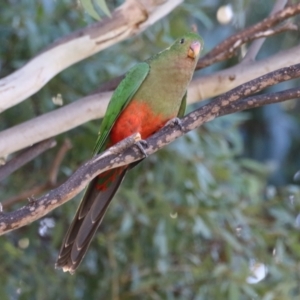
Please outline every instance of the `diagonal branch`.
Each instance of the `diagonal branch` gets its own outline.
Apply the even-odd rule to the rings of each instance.
[[[7,163],[1,166],[0,167],[0,181],[7,177],[15,171],[20,168],[24,165],[38,156],[45,151],[55,146],[56,146],[56,141],[53,139],[47,139],[35,145],[34,145],[23,151]]]
[[[69,130],[79,125],[104,115],[107,106],[112,93],[103,93],[101,94],[93,95],[85,97],[79,100],[37,117],[0,132],[0,156],[5,158],[8,154],[24,148],[30,145],[59,134]]]
[[[266,39],[267,38],[262,38],[255,40],[250,46],[244,58],[243,59],[243,63],[247,63],[255,60],[256,57],[258,53]],[[277,0],[274,5],[272,10],[269,15],[273,15],[286,6],[288,0]]]
[[[300,50],[300,46],[296,46],[292,48],[278,53],[263,60],[255,61],[247,64],[245,63],[241,63],[229,68],[207,75],[198,77],[191,82],[188,91],[188,102],[191,103],[202,100],[217,96],[226,92],[257,77],[272,71],[289,66],[300,63],[300,57],[298,54]]]
[[[219,56],[211,58],[210,53],[216,49],[211,50],[207,55],[200,59],[197,65],[196,69],[200,69],[206,67],[210,65],[230,58],[235,55],[235,50],[242,46],[245,43],[254,40],[253,47],[255,45],[255,51],[259,51],[258,44],[254,42],[260,42],[260,46],[262,45],[262,41],[267,37],[273,36],[280,33],[288,31],[298,31],[298,26],[292,23],[287,23],[274,28],[273,28],[260,32],[255,33],[254,35],[249,37],[245,37],[241,40],[228,49],[225,48]],[[122,75],[109,80],[93,91],[92,94],[96,94],[102,92],[113,91],[118,85],[125,76],[126,75]],[[250,52],[248,58],[249,59],[243,59],[242,63],[245,64],[251,62],[250,57]],[[256,55],[253,48],[251,48],[252,57]]]
[[[0,157],[5,157],[9,154],[24,148],[30,145],[62,133],[91,120],[103,117],[112,92],[107,92],[88,96],[50,112],[0,132]],[[188,89],[188,102],[189,104],[221,94],[265,73],[271,71],[300,62],[300,55],[299,57],[300,46],[298,46],[274,55],[262,61],[257,61],[247,65],[238,65],[228,69],[194,79],[191,83]]]
[[[65,139],[62,145],[56,155],[54,160],[53,161],[49,174],[49,180],[48,178],[49,183],[53,186],[57,183],[57,178],[59,170],[59,169],[66,154],[72,147],[72,144],[70,140],[69,139]]]
[[[111,93],[98,93],[86,97],[66,106],[0,132],[0,158],[4,158],[11,153],[27,147],[33,144],[67,131],[86,122],[103,116],[105,112]],[[188,103],[192,103],[216,96],[265,73],[271,71],[300,62],[299,50],[300,46],[295,47],[281,52],[261,61],[257,61],[248,64],[244,62],[230,68],[216,72],[213,74],[202,76],[192,81],[188,89]],[[236,42],[249,31],[255,29],[256,38],[262,35],[271,35],[282,30],[291,29],[291,24],[287,24],[277,28],[268,30],[261,32],[258,30],[268,28],[271,23],[275,24],[287,18],[300,12],[300,4],[287,7],[274,15],[251,27],[229,38],[229,42],[226,40],[214,49],[204,58],[200,59],[204,65],[212,63],[211,56],[228,50],[227,46]],[[104,90],[110,90],[114,88],[122,77],[104,86]],[[0,81],[0,94],[1,92],[1,79]],[[159,6],[157,10],[159,12],[161,7]]]
[[[192,112],[183,118],[181,127],[175,125],[169,124],[147,139],[148,147],[144,150],[149,156],[186,133],[217,117],[230,113],[263,105],[300,97],[300,88],[292,89],[274,94],[253,96],[245,99],[248,96],[276,83],[300,76],[300,64],[275,71],[244,84],[225,94],[219,97],[213,102],[206,105]],[[109,169],[128,164],[143,158],[143,155],[137,146],[133,144],[140,139],[139,133],[122,141],[109,149],[105,152],[93,158],[82,166],[63,184],[57,188],[50,191],[45,195],[23,207],[13,212],[0,214],[0,235],[28,224],[40,218],[49,212],[72,198],[77,194],[95,177],[99,174]]]
[[[197,65],[197,69],[201,69],[215,63],[231,57],[234,55],[236,49],[238,49],[241,45],[245,43],[261,37],[267,36],[270,29],[285,20],[300,13],[300,3],[293,5],[289,6],[270,16],[262,21],[235,34],[225,40],[204,56],[199,60]],[[276,33],[276,30],[273,32]]]
[[[77,31],[56,41],[32,59],[20,69],[8,76],[0,80],[0,112],[19,103],[38,91],[52,78],[57,74],[71,65],[119,42],[138,34],[166,15],[184,0],[169,0],[165,1],[155,0],[128,0],[112,13],[112,17],[108,17],[92,25]]]
[[[6,200],[2,204],[3,208],[6,209],[22,200],[27,199],[31,199],[35,195],[39,195],[44,192],[50,189],[58,186],[57,180],[58,172],[64,157],[68,151],[72,146],[70,140],[66,139],[58,151],[54,159],[49,171],[49,175],[47,181],[42,184],[26,190],[17,195],[13,196]],[[32,147],[37,146],[38,149],[44,146],[42,143],[49,144],[49,140],[47,140]],[[32,151],[38,154],[36,149],[34,147]],[[14,161],[13,159],[6,164],[9,165]],[[21,167],[21,165],[17,165],[13,164],[12,166]],[[33,156],[30,156],[30,159],[33,159]],[[21,161],[24,159],[21,157]],[[5,175],[9,175],[7,174],[4,172]],[[29,150],[32,148],[28,149]]]
[[[297,6],[292,6],[292,11],[287,14],[285,10],[281,11],[279,15],[275,16],[275,19],[271,17],[264,19],[264,20],[233,35],[222,42],[200,59],[197,65],[198,70],[229,58],[233,56],[236,49],[237,49],[245,43],[254,40],[253,44],[249,49],[251,53],[254,46],[256,52],[260,49],[256,48],[260,45],[264,37],[271,36],[286,31],[295,30],[299,29],[296,25],[291,23],[285,24],[276,28],[270,28],[292,16],[300,13],[300,8]],[[112,79],[106,82],[93,92],[96,93],[114,90],[125,76],[123,75]],[[272,16],[286,5],[287,0],[277,0],[270,14]],[[249,62],[245,59],[245,63]],[[257,54],[253,53],[253,54],[254,56]]]

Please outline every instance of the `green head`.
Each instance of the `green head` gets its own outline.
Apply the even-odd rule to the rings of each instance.
[[[155,61],[159,64],[167,62],[169,64],[171,59],[177,64],[183,64],[182,67],[184,67],[184,63],[186,65],[195,66],[200,56],[200,53],[203,48],[204,43],[202,38],[198,34],[194,32],[190,32],[177,39],[171,46],[160,52],[155,55],[146,61],[151,62]]]
[[[204,43],[202,38],[196,33],[194,32],[190,32],[175,41],[169,48],[170,51],[174,52],[179,56],[183,58],[186,58],[197,61],[199,59],[200,53],[203,48]]]
[[[177,115],[182,102],[183,98],[186,93],[187,87],[192,77],[203,46],[203,41],[199,35],[193,32],[184,35],[175,41],[171,46],[146,61],[149,63],[149,74],[143,83],[143,84],[135,96],[141,99],[151,99],[151,103],[154,103],[152,109],[158,113],[162,113],[168,117]]]

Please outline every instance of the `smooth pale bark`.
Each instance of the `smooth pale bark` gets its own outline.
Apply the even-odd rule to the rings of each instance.
[[[208,75],[200,77],[192,81],[189,87],[188,94],[188,103],[192,103],[214,97],[230,90],[242,84],[269,72],[285,67],[300,63],[300,45],[284,51],[277,54],[263,60],[237,64],[233,67]]]
[[[5,157],[9,154],[29,146],[45,139],[58,135],[91,120],[103,117],[110,97],[112,93],[101,93],[83,98],[70,104],[38,117],[0,132],[0,157]],[[262,61],[257,61],[246,64],[242,63],[228,69],[217,72],[213,74],[196,78],[191,83],[188,89],[188,103],[190,104],[219,95],[239,85],[262,75],[280,68],[292,65],[300,62],[300,45],[293,48],[279,53]]]
[[[98,52],[132,36],[139,34],[154,23],[168,14],[184,0],[169,0],[165,1],[157,0],[128,0],[112,13],[112,18],[108,17],[90,26],[75,32],[58,40],[44,50],[21,68],[10,75],[0,80],[0,112],[1,112],[21,102],[38,91],[52,78],[60,72],[72,65]]]

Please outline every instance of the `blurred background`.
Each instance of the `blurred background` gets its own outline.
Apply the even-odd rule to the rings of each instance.
[[[1,237],[0,250],[0,299],[111,299],[115,300],[132,299],[266,299],[299,299],[300,291],[300,172],[300,132],[299,101],[293,100],[287,102],[227,116],[213,120],[145,160],[128,174],[113,202],[82,264],[73,276],[53,268],[64,235],[74,215],[81,195],[52,212],[41,220]],[[205,42],[204,54],[232,34],[265,18],[271,11],[274,1],[244,0],[186,0],[182,5],[142,34],[116,45],[65,70],[54,78],[39,92],[20,104],[5,111],[0,117],[0,131],[57,108],[54,99],[60,94],[65,105],[89,94],[106,81],[122,74],[132,66],[163,49],[196,24]],[[46,0],[6,0],[0,6],[0,77],[3,78],[19,68],[56,39],[95,22],[75,0],[50,1]],[[101,120],[95,120],[56,137],[58,145],[43,154],[0,183],[0,196],[2,204],[23,192],[47,182],[52,163],[66,139],[73,143],[59,168],[58,183],[62,183],[85,161],[90,158]],[[268,38],[257,58],[262,59],[299,43],[299,32],[290,32]],[[240,56],[196,72],[196,77],[235,65]],[[269,89],[274,91],[296,86],[299,82],[291,81]],[[107,1],[111,11],[124,1]],[[27,203],[25,199],[5,209],[13,210]],[[202,104],[188,107],[189,112]]]

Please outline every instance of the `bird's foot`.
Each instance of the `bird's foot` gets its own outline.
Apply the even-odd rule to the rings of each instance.
[[[31,196],[27,198],[29,205],[34,205],[36,202],[36,198],[35,200],[34,196]]]
[[[140,140],[135,143],[136,145],[139,149],[142,154],[146,157],[149,155],[145,152],[145,150],[147,147],[148,149],[148,145],[147,141],[144,140]]]
[[[183,127],[181,119],[177,117],[174,118],[168,121],[165,125],[166,126],[178,126],[181,131],[183,131]]]

